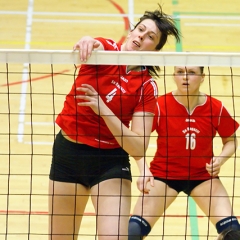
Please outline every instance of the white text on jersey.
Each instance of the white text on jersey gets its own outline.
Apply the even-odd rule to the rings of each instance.
[[[119,85],[119,83],[114,80],[113,79],[111,83],[117,86],[118,90],[119,89],[124,93],[126,93],[126,91],[123,87]]]
[[[201,132],[197,129],[192,127],[188,127],[185,129],[181,131],[184,133],[184,134],[190,131],[198,133],[199,133]]]

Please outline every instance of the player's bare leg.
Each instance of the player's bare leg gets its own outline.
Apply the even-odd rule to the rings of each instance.
[[[141,219],[147,222],[150,226],[151,227],[145,230],[146,234],[147,235],[151,229],[164,212],[172,203],[176,198],[178,194],[174,189],[170,188],[164,183],[160,181],[155,180],[154,183],[154,187],[150,186],[150,183],[148,187],[150,190],[149,194],[140,195],[134,208],[133,212],[133,216],[141,216]],[[133,222],[130,221],[129,228],[129,234],[133,236],[128,238],[131,239],[138,239],[141,234],[138,229],[135,229],[140,227],[139,223],[138,222],[139,227]],[[142,225],[142,229],[146,226]],[[132,226],[132,231],[131,228],[131,224]]]
[[[91,190],[92,200],[95,210],[97,216],[97,220],[98,240],[127,240],[128,230],[128,223],[130,211],[131,201],[131,181],[124,179],[110,179],[99,183],[98,185],[93,186]]]
[[[219,179],[213,179],[204,182],[199,185],[193,189],[191,193],[191,197],[195,200],[196,203],[205,214],[205,215],[210,217],[212,224],[216,225],[217,222],[226,217],[228,217],[232,215],[233,214],[231,204],[227,193],[225,188]]]
[[[49,185],[49,240],[70,240],[77,239],[77,235],[79,230],[83,214],[88,200],[89,190],[85,187],[79,184],[67,183],[59,182],[50,180]]]

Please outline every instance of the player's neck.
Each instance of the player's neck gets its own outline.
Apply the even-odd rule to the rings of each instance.
[[[196,106],[201,105],[205,102],[206,96],[206,95],[200,92],[198,94],[190,95],[184,95],[175,91],[174,90],[173,94],[177,101],[179,102],[187,108],[190,113],[191,113]]]

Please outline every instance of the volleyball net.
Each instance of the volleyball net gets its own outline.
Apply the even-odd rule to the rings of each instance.
[[[59,128],[55,123],[55,119],[62,109],[66,94],[68,94],[77,75],[78,67],[82,64],[79,59],[78,52],[66,51],[20,50],[6,50],[0,49],[0,137],[0,153],[1,157],[0,178],[0,239],[47,239],[48,231],[48,183],[52,152],[52,145]],[[122,65],[133,65],[160,66],[161,70],[160,76],[157,80],[160,96],[176,88],[172,75],[174,66],[204,66],[205,80],[200,90],[222,101],[234,119],[240,122],[240,54],[234,53],[209,53],[137,52],[106,52],[100,51],[93,53],[87,64]],[[164,239],[205,239],[216,235],[215,229],[204,215],[187,196],[180,194],[179,198],[175,201],[160,219],[147,239],[156,239],[164,235]],[[238,147],[235,155],[223,166],[220,175],[223,182],[226,187],[236,216],[240,216],[240,151]],[[79,235],[86,239],[95,239],[96,232],[95,215],[92,205],[88,203]],[[139,174],[134,160],[131,161],[133,178],[132,189],[132,205],[133,207],[139,194],[136,186],[137,178]],[[156,137],[153,132],[147,152],[147,158],[150,162],[156,150]],[[215,138],[214,143],[214,151],[216,155],[221,151],[222,145],[220,138]]]

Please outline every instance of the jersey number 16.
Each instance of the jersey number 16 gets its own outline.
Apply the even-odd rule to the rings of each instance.
[[[189,149],[194,150],[196,146],[196,134],[194,133],[188,133],[185,135],[186,141],[186,149]]]

